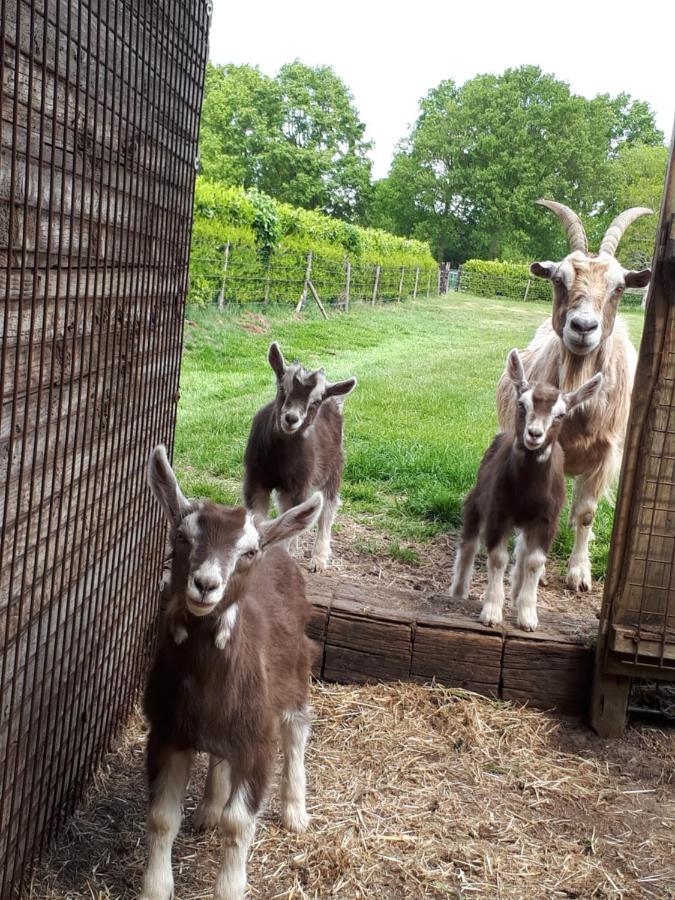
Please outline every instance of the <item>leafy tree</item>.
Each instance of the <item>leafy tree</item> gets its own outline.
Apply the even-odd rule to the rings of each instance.
[[[468,256],[526,260],[534,255],[555,256],[565,251],[564,237],[552,217],[544,215],[533,201],[544,195],[566,202],[586,217],[598,216],[599,202],[611,194],[612,161],[625,145],[663,143],[648,106],[623,94],[614,99],[603,95],[590,100],[572,94],[567,84],[533,66],[525,66],[497,75],[480,75],[461,86],[444,80],[420,102],[420,115],[408,139],[401,142],[385,184],[377,184],[372,224],[386,223],[398,233],[430,239],[438,258],[460,261]]]
[[[200,139],[200,151],[203,173],[209,179],[247,188],[255,187],[279,200],[310,209],[316,209],[350,221],[362,218],[370,193],[371,163],[367,156],[371,145],[364,139],[365,126],[358,117],[351,94],[331,67],[308,67],[296,61],[283,66],[275,78],[270,78],[251,66],[209,66],[207,70]]]

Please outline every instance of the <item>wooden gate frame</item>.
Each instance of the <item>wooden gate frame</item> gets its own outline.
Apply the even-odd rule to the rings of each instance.
[[[636,519],[643,463],[645,459],[644,442],[648,436],[655,393],[669,330],[672,326],[675,298],[675,132],[674,128],[656,243],[643,333],[633,393],[615,516],[609,562],[601,612],[599,636],[596,648],[590,718],[593,728],[603,737],[621,736],[625,726],[631,681],[632,677],[643,677],[661,680],[675,680],[675,668],[649,664],[649,648],[642,646],[640,635],[633,633],[619,634],[614,621],[622,591],[627,590],[627,576],[631,558],[630,536],[637,525]]]

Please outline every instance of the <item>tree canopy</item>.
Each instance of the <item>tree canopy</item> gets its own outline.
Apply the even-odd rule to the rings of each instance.
[[[615,98],[602,94],[590,100],[572,93],[568,85],[534,66],[524,66],[496,75],[480,75],[459,86],[450,80],[443,81],[421,100],[419,116],[409,136],[400,143],[387,178],[374,187],[371,217],[373,224],[402,234],[430,240],[438,259],[460,261],[470,256],[509,259],[527,259],[537,255],[556,256],[565,252],[565,239],[554,217],[544,214],[534,201],[543,195],[569,204],[589,223],[589,237],[600,232],[628,195],[628,182],[621,173],[649,159],[653,176],[649,184],[650,196],[633,197],[633,204],[651,203],[664,153],[663,135],[656,127],[649,105],[623,94]]]
[[[363,218],[371,189],[371,164],[368,154],[371,145],[365,139],[365,126],[360,120],[351,94],[343,82],[329,66],[310,67],[296,61],[283,66],[275,78],[265,75],[258,68],[245,65],[207,66],[200,136],[200,155],[203,174],[209,179],[229,185],[258,189],[283,202],[309,209],[315,209],[349,221]]]

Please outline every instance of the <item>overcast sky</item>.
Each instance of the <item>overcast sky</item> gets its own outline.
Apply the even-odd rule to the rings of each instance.
[[[213,63],[250,63],[272,76],[283,63],[297,58],[309,65],[330,64],[349,87],[373,145],[374,177],[386,176],[396,143],[416,119],[419,99],[443,79],[451,78],[459,84],[479,73],[500,73],[506,68],[532,63],[570,83],[573,91],[590,97],[598,93],[616,94],[624,91],[651,104],[659,126],[670,139],[675,109],[675,83],[672,66],[675,35],[675,7],[670,0],[644,0],[632,4],[593,0],[559,2],[516,0],[509,2],[437,2],[418,0],[400,6],[371,0],[313,0],[250,0],[243,2],[215,0],[209,53]]]

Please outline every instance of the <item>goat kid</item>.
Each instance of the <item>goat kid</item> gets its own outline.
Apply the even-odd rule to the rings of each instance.
[[[308,697],[310,666],[314,649],[304,630],[310,614],[301,571],[283,547],[287,539],[313,526],[322,509],[320,493],[272,521],[256,522],[248,510],[186,500],[161,445],[152,452],[148,470],[149,485],[170,523],[173,552],[168,609],[145,695],[144,708],[151,727],[146,751],[150,801],[148,821],[148,859],[141,900],[169,900],[173,895],[171,848],[180,825],[182,801],[194,752],[207,752],[210,756],[205,792],[194,817],[197,827],[221,826],[224,839],[223,859],[215,887],[214,900],[240,900],[245,893],[247,857],[275,756],[276,734],[280,734],[284,758],[281,787],[283,825],[295,832],[306,828],[304,751],[309,732]],[[174,637],[178,628],[185,631],[179,644]]]
[[[516,605],[518,626],[532,632],[537,628],[537,588],[544,569],[547,554],[556,532],[565,497],[564,454],[558,440],[565,418],[592,398],[602,386],[603,376],[598,374],[571,393],[563,393],[549,384],[528,384],[518,351],[513,349],[507,358],[507,374],[516,391],[517,403],[512,429],[497,435],[483,457],[474,487],[465,499],[461,542],[456,557],[451,592],[465,600],[468,596],[475,557],[481,535],[486,547],[488,580],[480,620],[484,625],[497,627],[502,624],[504,597],[504,576],[508,560],[507,542],[514,529],[518,530],[512,579],[512,598]]]
[[[267,517],[271,492],[275,491],[280,512],[302,502],[312,490],[320,490],[325,498],[310,566],[313,570],[324,571],[330,562],[332,525],[339,505],[339,492],[344,464],[342,399],[356,387],[356,377],[335,383],[327,383],[323,369],[308,371],[299,363],[286,364],[278,344],[274,342],[269,348],[268,360],[276,376],[276,398],[258,411],[254,418],[245,454],[244,498],[247,508]]]

